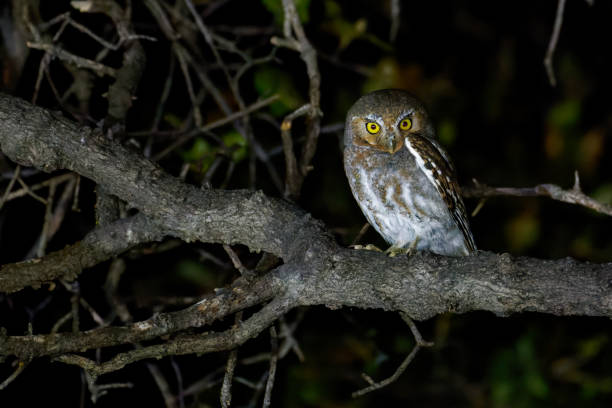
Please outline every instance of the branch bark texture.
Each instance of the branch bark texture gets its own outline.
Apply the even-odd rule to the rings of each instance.
[[[14,162],[48,171],[69,169],[91,179],[141,212],[139,227],[150,234],[140,233],[132,242],[159,239],[161,235],[172,235],[188,241],[247,245],[251,250],[263,250],[284,259],[281,266],[262,276],[240,278],[230,287],[183,311],[157,315],[148,320],[121,327],[106,327],[85,332],[44,335],[10,336],[0,333],[0,356],[14,355],[25,360],[44,355],[59,356],[88,349],[150,340],[169,335],[174,335],[165,351],[169,353],[206,352],[233,348],[259,333],[293,307],[307,305],[326,305],[334,309],[346,306],[400,311],[420,321],[441,313],[486,310],[500,315],[528,311],[566,315],[612,316],[612,264],[592,264],[571,259],[545,260],[482,252],[472,256],[452,258],[423,253],[410,257],[390,258],[381,253],[348,249],[339,246],[321,223],[290,202],[269,197],[260,192],[199,189],[169,175],[155,164],[116,142],[104,137],[100,131],[79,125],[61,116],[13,97],[0,94],[0,150]],[[24,281],[19,283],[18,264],[5,266],[0,272],[0,290],[6,292],[30,285],[37,285],[56,277],[36,271],[36,262],[22,265]],[[201,327],[237,311],[268,303],[240,325],[223,332],[190,337],[180,332],[188,328]],[[154,345],[138,351],[121,354],[98,368],[98,373],[108,372],[127,363],[159,354],[158,346]],[[77,270],[114,255],[120,249],[112,248],[91,262],[79,263],[78,257],[68,261]],[[64,357],[60,360],[84,366],[78,357]],[[50,262],[51,254],[37,262]],[[116,222],[133,223],[135,218]],[[106,229],[119,226],[111,223]]]

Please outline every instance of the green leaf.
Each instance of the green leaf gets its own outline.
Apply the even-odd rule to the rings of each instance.
[[[548,120],[550,124],[559,128],[565,129],[573,127],[578,124],[581,114],[581,104],[579,100],[573,99],[568,99],[558,103],[551,108],[548,114]]]
[[[540,236],[540,221],[536,212],[528,209],[506,222],[505,229],[506,238],[512,251],[519,252],[526,250],[536,244]]]
[[[600,186],[592,193],[592,197],[599,202],[608,204],[612,204],[612,183],[607,183]]]
[[[193,260],[182,260],[175,267],[176,275],[180,278],[186,281],[199,286],[208,288],[217,286],[216,275],[212,270],[201,263]]]
[[[542,400],[548,396],[550,392],[549,386],[543,373],[538,363],[538,353],[534,336],[528,333],[520,337],[513,347],[506,348],[497,353],[491,364],[489,378],[491,390],[491,405],[495,407],[530,407],[541,406]]]
[[[204,173],[210,166],[213,162],[218,149],[211,146],[205,139],[198,137],[194,141],[190,149],[181,153],[182,158],[185,162],[193,164],[196,168],[197,171]]]
[[[412,338],[405,335],[397,335],[394,337],[393,352],[400,354],[407,354],[413,350],[415,344]]]
[[[401,80],[400,71],[400,66],[396,59],[389,57],[383,58],[375,65],[368,78],[363,85],[363,93],[368,93],[380,89],[395,88],[400,87]]]
[[[335,18],[341,18],[342,14],[342,11],[340,5],[334,0],[327,0],[324,2],[325,16],[330,19]]]
[[[304,103],[304,99],[295,87],[293,79],[291,75],[284,71],[272,66],[263,66],[254,73],[254,85],[255,89],[261,98],[265,98],[277,94],[279,98],[268,106],[271,114],[277,117],[281,117],[296,109]]]
[[[182,153],[182,156],[185,161],[191,162],[195,162],[200,160],[206,156],[213,153],[213,149],[207,141],[199,137],[195,139],[193,144],[190,149]]]
[[[590,338],[579,343],[579,354],[582,359],[590,360],[597,356],[601,351],[608,343],[608,337],[604,335],[600,335]]]
[[[235,130],[231,130],[223,135],[221,139],[230,152],[230,156],[232,160],[236,163],[242,161],[246,157],[247,153],[247,142],[243,136],[239,132]]]
[[[284,19],[284,12],[282,2],[282,0],[261,0],[262,4],[269,12],[273,14],[275,23],[282,26]],[[295,4],[297,13],[299,18],[302,23],[307,23],[309,20],[309,12],[310,0],[295,0]]]
[[[171,113],[166,113],[163,117],[164,121],[173,128],[177,129],[181,127],[183,123],[183,119]]]
[[[457,132],[455,123],[452,120],[445,119],[438,123],[438,128],[437,132],[440,142],[445,146],[451,146],[456,139],[456,134]]]

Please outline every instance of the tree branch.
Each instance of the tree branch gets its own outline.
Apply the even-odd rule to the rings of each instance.
[[[541,184],[534,187],[520,188],[498,187],[490,187],[480,183],[474,179],[474,186],[470,186],[462,187],[462,195],[466,197],[475,197],[485,199],[489,197],[500,196],[516,196],[520,197],[541,196],[548,197],[555,200],[578,205],[588,208],[600,213],[612,216],[612,206],[608,204],[602,203],[584,194],[580,186],[580,182],[577,170],[574,174],[574,184],[572,189],[566,190],[554,184]]]
[[[159,241],[165,235],[160,227],[142,213],[127,219],[122,219],[103,227],[92,230],[79,242],[41,258],[5,265],[0,268],[0,292],[7,293],[18,291],[26,287],[38,288],[43,284],[50,284],[57,279],[72,281],[85,269],[94,266],[111,258],[139,244],[154,241]]]
[[[343,248],[334,241],[322,224],[291,203],[267,197],[262,192],[203,190],[187,185],[144,158],[95,131],[18,99],[0,93],[0,149],[15,162],[47,171],[69,169],[90,178],[140,211],[163,232],[186,240],[246,245],[253,250],[264,250],[283,258],[283,265],[261,276],[250,279],[240,278],[231,286],[182,311],[155,315],[150,319],[121,327],[104,327],[85,332],[15,336],[0,333],[0,357],[13,355],[25,360],[45,355],[54,356],[97,348],[156,339],[171,334],[176,336],[164,345],[152,345],[150,349],[132,351],[89,369],[100,374],[140,359],[156,356],[232,349],[263,330],[293,306],[326,305],[331,308],[349,307],[372,308],[402,312],[414,319],[423,320],[448,311],[458,313],[483,309],[501,315],[529,311],[562,315],[612,316],[612,264],[593,264],[570,259],[544,260],[483,252],[471,256],[452,258],[422,252],[410,257],[390,258],[380,253]],[[185,329],[203,327],[234,312],[273,301],[239,326],[238,332],[210,333],[204,336],[182,333]],[[42,282],[49,278],[37,279],[28,276],[27,282]],[[52,262],[49,254],[39,262]]]

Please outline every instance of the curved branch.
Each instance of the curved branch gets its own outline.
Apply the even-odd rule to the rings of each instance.
[[[471,256],[454,258],[422,253],[409,257],[391,258],[379,253],[342,248],[335,243],[322,224],[291,203],[267,197],[263,194],[244,191],[200,190],[166,174],[161,168],[94,131],[15,98],[0,94],[0,148],[11,159],[23,165],[34,166],[44,170],[70,169],[92,179],[139,210],[165,232],[188,241],[239,243],[283,257],[284,265],[250,282],[241,277],[232,287],[182,311],[157,315],[145,321],[122,327],[107,327],[81,333],[17,336],[0,335],[0,356],[14,355],[24,359],[45,355],[55,356],[89,349],[143,341],[205,325],[237,311],[275,299],[285,299],[284,311],[299,305],[326,305],[332,308],[347,306],[400,311],[419,321],[447,311],[460,313],[475,310],[486,310],[501,315],[517,312],[532,311],[562,315],[612,316],[612,264],[593,264],[570,259],[544,260],[483,252]],[[258,331],[264,330],[269,319],[258,323]]]
[[[103,227],[92,230],[80,241],[75,244],[41,258],[5,265],[0,268],[0,292],[5,293],[15,292],[26,287],[32,287],[37,288],[44,284],[52,284],[52,280],[61,279],[72,281],[85,269],[94,266],[111,258],[141,243],[161,240],[164,236],[163,229],[142,214],[125,219],[122,219]]]
[[[601,203],[583,193],[581,187],[577,170],[574,174],[574,185],[572,189],[566,190],[557,185],[551,184],[539,184],[534,187],[520,188],[498,187],[491,187],[480,183],[474,179],[474,186],[470,186],[462,187],[462,195],[466,197],[486,198],[497,196],[516,196],[520,197],[541,196],[548,197],[555,200],[578,205],[588,208],[600,213],[612,216],[612,205]]]
[[[80,356],[72,354],[59,355],[53,360],[80,366],[86,369],[90,374],[99,375],[119,370],[131,363],[150,358],[158,358],[171,355],[200,354],[233,349],[243,344],[248,340],[255,337],[288,311],[292,305],[290,298],[278,297],[264,307],[244,322],[223,332],[210,332],[203,334],[181,334],[172,339],[161,344],[145,347],[118,354],[110,360],[101,364]]]
[[[249,283],[242,279],[238,279],[230,289],[222,290],[215,296],[210,296],[183,310],[175,312],[157,314],[146,320],[130,324],[123,327],[104,327],[77,333],[57,333],[36,335],[8,336],[0,330],[0,357],[13,355],[23,360],[29,360],[36,357],[45,356],[55,356],[67,353],[81,352],[90,349],[114,346],[152,340],[187,329],[202,327],[240,310],[263,303],[275,297],[282,298],[282,287],[274,280],[267,276],[257,281]],[[293,305],[286,300],[283,304],[289,307]]]
[[[201,190],[165,173],[160,167],[123,146],[106,138],[98,131],[74,123],[57,114],[49,112],[19,99],[0,94],[0,148],[11,160],[26,166],[33,166],[48,172],[60,169],[71,169],[105,187],[105,191],[120,198],[150,217],[165,228],[167,232],[188,242],[196,241],[233,244],[240,243],[247,245],[252,250],[264,250],[286,259],[294,255],[293,247],[304,240],[309,241],[314,235],[321,242],[332,242],[332,238],[319,222],[313,222],[309,215],[286,201],[270,198],[261,193],[241,190],[225,191]]]

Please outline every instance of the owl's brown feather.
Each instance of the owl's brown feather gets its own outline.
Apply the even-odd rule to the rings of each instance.
[[[466,215],[466,209],[460,195],[460,190],[457,182],[453,165],[443,152],[438,144],[434,143],[430,140],[415,133],[407,136],[407,145],[416,151],[423,163],[423,170],[427,173],[431,174],[430,180],[436,187],[440,195],[446,203],[453,218],[462,232],[467,246],[470,251],[476,250],[475,244]]]
[[[413,247],[445,255],[466,255],[476,249],[469,226],[464,205],[459,192],[454,168],[448,156],[436,140],[434,130],[421,103],[405,91],[397,90],[381,90],[364,96],[357,101],[347,114],[344,142],[344,162],[346,174],[354,196],[370,224],[394,247],[405,248]],[[399,123],[410,123],[400,128]]]

